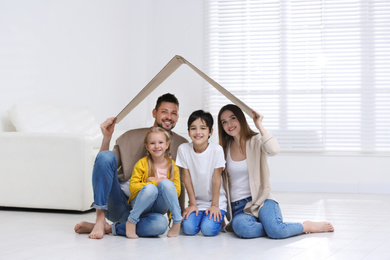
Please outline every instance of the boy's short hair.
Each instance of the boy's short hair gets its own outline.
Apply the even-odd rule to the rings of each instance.
[[[187,124],[189,130],[191,125],[195,120],[200,119],[204,122],[208,125],[210,132],[213,127],[213,120],[214,122],[212,115],[208,112],[206,112],[202,110],[199,110],[195,111],[189,116]]]
[[[176,104],[179,109],[179,102],[175,95],[170,93],[166,93],[158,98],[156,104],[155,108],[157,111],[162,102],[167,102]]]

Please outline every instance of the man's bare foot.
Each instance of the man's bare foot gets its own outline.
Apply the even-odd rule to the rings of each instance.
[[[93,229],[95,225],[96,224],[92,223],[84,221],[77,224],[76,224],[74,229],[76,233],[81,234],[90,233]]]
[[[91,233],[94,228],[95,224],[96,223],[92,223],[83,221],[84,222],[77,223],[74,229],[76,233],[80,234]],[[104,229],[106,235],[107,234],[111,233],[111,227],[106,221]]]
[[[93,228],[88,237],[92,239],[99,239],[103,238],[103,237],[106,232],[106,224],[109,225],[106,223],[105,216],[105,211],[101,209],[97,209],[96,212],[96,222]]]
[[[332,224],[328,222],[320,222],[306,221],[302,223],[304,228],[303,232],[306,233],[312,233],[329,232],[334,232],[334,228]]]
[[[179,233],[180,229],[180,227],[181,223],[173,223],[172,227],[171,228],[168,232],[167,237],[177,237]]]
[[[129,221],[127,221],[126,224],[126,236],[129,238],[133,239],[137,239],[138,237],[138,235],[136,233],[136,224],[134,224]]]

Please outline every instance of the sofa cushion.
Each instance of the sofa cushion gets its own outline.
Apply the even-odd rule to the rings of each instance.
[[[89,109],[85,107],[71,107],[52,105],[34,104],[36,105],[18,104],[13,106],[7,111],[10,119],[18,132],[29,132],[52,133],[74,133],[91,136],[94,139],[98,139],[101,135],[99,125]]]

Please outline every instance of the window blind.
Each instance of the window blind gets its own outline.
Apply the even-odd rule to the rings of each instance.
[[[206,1],[206,72],[211,77],[247,104],[264,115],[264,125],[278,140],[283,151],[352,152],[382,154],[390,152],[390,1],[327,0],[287,1],[264,0],[216,1]],[[204,85],[204,108],[216,116],[222,106],[231,102],[209,85]],[[251,119],[247,118],[253,129],[254,125]]]

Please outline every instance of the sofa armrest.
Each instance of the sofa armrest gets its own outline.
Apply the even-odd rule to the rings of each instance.
[[[91,180],[94,158],[92,144],[92,138],[78,134],[34,133],[12,132],[0,132],[0,206],[76,210],[85,210],[89,209],[93,199]]]

